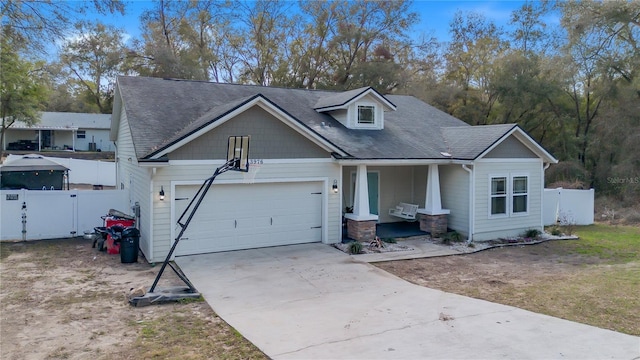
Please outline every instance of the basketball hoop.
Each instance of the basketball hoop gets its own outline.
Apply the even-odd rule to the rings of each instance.
[[[246,184],[253,184],[255,181],[256,174],[258,173],[261,168],[261,164],[252,164],[248,167],[248,171],[242,173],[243,177],[243,183]]]
[[[232,170],[236,171],[247,172],[249,167],[248,157],[249,155],[249,144],[250,136],[230,136],[228,140],[227,161],[230,162],[231,166],[228,170]]]
[[[129,302],[134,306],[144,306],[167,301],[176,301],[184,299],[193,299],[201,297],[193,285],[186,277],[182,271],[172,265],[170,261],[175,249],[189,225],[192,219],[206,195],[216,177],[221,174],[228,171],[238,171],[243,173],[245,183],[253,183],[256,173],[259,171],[260,165],[253,165],[249,166],[249,144],[250,136],[230,136],[228,139],[227,160],[224,164],[216,169],[212,176],[205,180],[202,185],[178,219],[176,225],[181,228],[170,249],[149,291],[140,296],[130,297]],[[187,286],[169,288],[155,292],[156,287],[167,265],[175,272],[175,273]]]

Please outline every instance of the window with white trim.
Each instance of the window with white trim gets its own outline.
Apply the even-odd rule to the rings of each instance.
[[[504,175],[499,177],[491,177],[491,196],[490,215],[507,215],[507,179]]]
[[[358,124],[375,124],[375,106],[365,105],[360,105],[357,107],[358,111],[357,116],[357,120]]]
[[[528,176],[514,176],[512,179],[512,213],[517,214],[527,213],[528,209]]]
[[[86,137],[86,131],[84,130],[78,130],[76,133],[76,138],[81,139],[87,138]]]
[[[494,175],[490,176],[490,194],[489,217],[501,217],[523,215],[528,214],[528,200],[529,190],[528,175],[518,174],[511,174],[507,175]]]

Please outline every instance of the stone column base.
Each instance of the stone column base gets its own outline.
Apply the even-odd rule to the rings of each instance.
[[[432,237],[436,237],[443,234],[447,234],[447,214],[434,215],[420,214],[420,230],[430,233]]]
[[[349,238],[359,241],[369,242],[374,240],[376,235],[376,225],[377,221],[373,220],[357,221],[358,220],[347,219],[347,234]]]

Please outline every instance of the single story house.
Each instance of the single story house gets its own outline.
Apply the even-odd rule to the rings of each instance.
[[[40,121],[30,126],[23,122],[17,121],[5,131],[3,144],[6,150],[32,151],[55,150],[105,151],[115,152],[115,146],[109,139],[111,120],[111,114],[51,112],[42,112]]]
[[[129,189],[130,205],[140,209],[138,225],[141,232],[141,248],[148,260],[154,262],[163,260],[177,235],[177,220],[204,180],[226,160],[228,136],[250,135],[250,172],[225,172],[216,180],[176,250],[175,255],[182,255],[311,242],[336,243],[342,241],[343,219],[351,238],[372,241],[377,223],[404,221],[417,217],[423,230],[438,233],[452,229],[475,241],[518,235],[528,229],[543,230],[542,203],[545,168],[558,161],[516,124],[471,126],[411,96],[381,94],[369,87],[340,92],[281,88],[140,77],[118,77],[111,126],[111,139],[116,142],[117,180],[119,187]]]

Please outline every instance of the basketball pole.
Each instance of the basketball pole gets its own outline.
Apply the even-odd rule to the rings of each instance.
[[[230,170],[238,171],[243,156],[231,158],[224,164],[216,169],[212,176],[206,179],[179,218],[177,222],[181,229],[163,263],[160,270],[156,276],[153,284],[143,296],[133,297],[128,300],[134,306],[139,307],[167,301],[176,301],[189,298],[196,299],[201,296],[182,271],[171,264],[171,258],[180,240],[185,232],[216,177]],[[165,270],[168,265],[174,272],[188,287],[175,287],[155,293],[156,287]],[[184,223],[180,222],[185,218],[188,212],[189,214]]]

